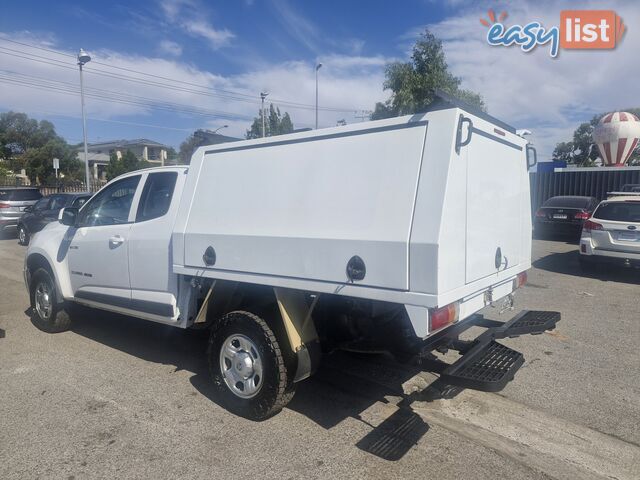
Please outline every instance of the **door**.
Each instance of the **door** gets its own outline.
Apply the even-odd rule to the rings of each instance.
[[[132,309],[153,315],[169,318],[174,317],[177,294],[177,276],[172,273],[171,244],[171,237],[180,195],[174,195],[179,172],[173,171],[148,173],[137,209],[135,223],[131,226],[129,246],[129,266],[132,294]],[[185,175],[180,175],[180,181],[183,182]]]
[[[519,264],[522,260],[522,177],[526,174],[525,157],[521,147],[488,132],[474,128],[470,143],[465,147],[467,158],[467,185],[466,252],[466,283],[470,283]]]
[[[128,257],[128,246],[129,234],[134,216],[133,207],[141,175],[134,175],[115,182],[98,192],[84,207],[80,213],[79,224],[73,235],[68,252],[68,262],[72,288],[75,298],[128,308],[131,297]]]

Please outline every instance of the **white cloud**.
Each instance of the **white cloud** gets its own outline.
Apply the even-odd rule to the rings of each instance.
[[[276,17],[286,32],[296,41],[304,45],[313,52],[318,53],[320,49],[319,45],[322,40],[320,31],[312,22],[298,12],[285,0],[271,0],[276,13]]]
[[[175,112],[175,117],[190,118],[189,124],[209,128],[229,124],[224,134],[242,136],[257,113],[260,105],[259,92],[267,90],[270,94],[269,99],[283,111],[289,111],[296,128],[314,126],[315,72],[313,62],[294,61],[257,67],[237,75],[220,75],[171,58],[152,58],[105,50],[89,51],[93,59],[85,68],[86,107],[89,117],[129,120],[133,117],[148,116],[133,121],[152,124],[159,123],[154,117],[156,110],[143,105],[122,104],[109,99],[95,98],[90,95],[111,95],[107,91],[185,105],[189,108],[207,110],[205,115],[197,115]],[[3,42],[2,37],[57,50],[62,50],[48,38],[45,45],[36,37],[26,34],[0,33],[0,46],[19,51],[18,55],[36,54],[55,60],[54,65],[3,54],[0,48],[0,108],[18,110],[36,116],[47,113],[78,116],[80,112],[78,93],[78,72],[73,51],[66,51],[66,56]],[[357,110],[371,109],[377,101],[384,100],[387,96],[382,90],[384,57],[328,55],[321,59],[324,65],[320,73],[319,104],[322,109],[319,114],[319,126],[333,126],[342,117],[349,123],[356,121],[354,114]],[[158,78],[141,76],[125,70],[115,70],[96,62],[127,69],[135,70],[209,88],[210,95],[201,95],[188,90],[203,90],[193,86],[174,83],[178,90],[170,90],[153,85],[130,82],[123,79],[106,76],[105,72],[118,76],[127,75],[153,82],[170,83]],[[70,90],[66,93],[36,88],[32,84],[46,85]],[[337,107],[347,111],[326,111],[325,107]],[[178,124],[166,124],[173,127]]]
[[[479,22],[479,17],[486,17],[486,7],[476,7],[461,14],[428,26],[443,41],[448,63],[452,71],[463,79],[463,87],[472,89],[482,94],[492,114],[511,123],[518,128],[528,128],[534,132],[532,140],[536,143],[541,158],[548,160],[556,142],[569,140],[573,131],[580,122],[587,121],[595,114],[627,107],[640,105],[638,81],[640,77],[640,64],[637,60],[637,52],[640,45],[640,29],[632,22],[640,16],[640,3],[627,2],[612,6],[625,21],[628,29],[622,42],[616,50],[582,51],[562,49],[556,59],[550,58],[548,45],[540,47],[530,53],[524,53],[517,47],[490,47],[485,41],[486,29]],[[566,3],[546,1],[508,7],[507,25],[537,20],[547,27],[559,24],[559,11],[567,7]],[[581,3],[579,9],[602,9],[602,3]]]
[[[208,41],[211,47],[215,49],[220,47],[229,43],[229,41],[235,37],[233,33],[226,29],[217,29],[211,26],[207,21],[192,19],[180,22],[180,24],[184,29],[188,33],[194,37],[201,37]]]
[[[160,52],[173,56],[177,57],[181,55],[183,51],[181,45],[175,42],[168,40],[162,40],[159,45]]]
[[[218,28],[213,26],[206,18],[203,12],[204,8],[197,0],[161,0],[160,5],[161,9],[167,22],[178,26],[187,34],[193,37],[206,40],[212,49],[216,49],[228,45],[236,35],[226,28]]]

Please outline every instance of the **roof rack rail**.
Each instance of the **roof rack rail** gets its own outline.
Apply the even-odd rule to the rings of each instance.
[[[607,196],[640,196],[640,191],[610,191],[612,192],[607,192]]]

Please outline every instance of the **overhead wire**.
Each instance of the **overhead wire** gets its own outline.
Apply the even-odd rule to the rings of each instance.
[[[260,100],[254,96],[244,93],[221,89],[163,76],[93,60],[92,63],[110,68],[146,76],[152,78],[195,87],[202,90],[196,90],[192,88],[180,87],[153,80],[149,80],[111,72],[91,67],[85,67],[85,72],[153,86],[202,95],[206,95],[231,100],[259,104]],[[1,37],[0,40],[68,57],[76,58],[72,54]],[[273,102],[291,108],[299,109],[316,110],[314,105],[273,98]],[[328,107],[318,107],[318,110],[347,113],[362,110],[357,108],[350,108]],[[15,53],[30,55],[39,59],[48,61],[52,60],[59,63],[64,62],[27,52],[0,47],[0,49],[8,50]],[[64,64],[65,68],[74,68]]]

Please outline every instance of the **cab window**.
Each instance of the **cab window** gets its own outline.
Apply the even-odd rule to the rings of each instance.
[[[34,211],[40,211],[45,210],[49,207],[48,206],[51,199],[50,197],[44,197],[37,201],[33,207]]]
[[[51,197],[51,202],[48,207],[49,210],[59,210],[64,207],[66,203],[66,199],[64,196],[60,195],[55,195]]]
[[[84,207],[81,212],[81,217],[79,223],[80,226],[99,226],[120,224],[127,223],[133,200],[136,189],[140,180],[140,174],[122,179],[106,187],[97,193]]]
[[[177,178],[177,172],[158,172],[156,173],[150,173],[147,177],[140,201],[136,217],[136,222],[139,222],[161,217],[165,215],[169,209],[171,202]]]

